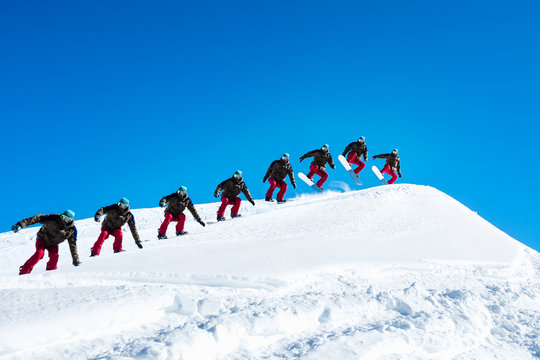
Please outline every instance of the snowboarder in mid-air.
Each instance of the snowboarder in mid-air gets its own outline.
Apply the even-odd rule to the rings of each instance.
[[[221,191],[223,191],[221,195],[221,205],[218,210],[217,215],[217,221],[224,221],[225,210],[228,205],[232,205],[231,214],[232,218],[240,217],[239,211],[241,203],[241,200],[238,196],[241,192],[245,195],[248,201],[255,207],[255,203],[248,189],[243,180],[241,171],[237,170],[232,177],[224,181],[218,185],[213,195],[217,198],[220,196]]]
[[[398,174],[400,178],[402,176],[400,166],[400,159],[398,155],[398,149],[394,149],[390,154],[381,154],[373,156],[372,160],[379,158],[386,159],[385,165],[380,172],[383,174],[389,174],[392,178],[388,181],[388,185],[393,183],[397,180]],[[397,171],[397,176],[396,174]]]
[[[158,231],[158,239],[167,239],[166,232],[171,221],[177,221],[176,230],[176,235],[178,236],[187,234],[184,228],[186,217],[183,212],[187,208],[191,213],[198,223],[204,227],[206,224],[201,219],[194,206],[192,201],[187,193],[187,187],[181,186],[176,192],[162,198],[159,203],[159,207],[166,207],[164,220]]]
[[[365,137],[361,136],[358,140],[349,144],[343,151],[342,156],[346,157],[347,161],[351,164],[358,165],[358,166],[355,170],[354,168],[354,172],[357,176],[364,168],[365,164],[361,159],[362,156],[366,162],[368,157],[368,152],[367,147],[365,143]]]
[[[38,215],[22,220],[13,225],[12,229],[15,233],[25,227],[38,223],[44,224],[38,232],[35,246],[37,251],[19,268],[19,275],[28,274],[32,271],[33,267],[43,258],[46,250],[48,251],[49,259],[46,266],[46,270],[56,270],[59,257],[59,245],[67,238],[74,266],[79,266],[80,263],[77,251],[77,230],[74,224],[74,219],[75,213],[68,209],[63,214]]]
[[[280,159],[272,162],[263,178],[263,183],[265,183],[267,179],[270,185],[270,187],[266,194],[265,201],[273,201],[273,193],[276,187],[281,188],[277,195],[277,203],[283,203],[287,201],[284,198],[287,189],[287,185],[284,180],[288,174],[292,186],[296,189],[296,185],[293,171],[289,161],[289,154],[285,152]]]
[[[104,214],[107,214],[102,224],[101,232],[97,240],[91,249],[91,257],[99,255],[104,242],[111,234],[115,239],[113,246],[114,253],[123,252],[122,245],[123,236],[122,227],[127,222],[133,237],[137,246],[141,249],[143,248],[135,223],[134,217],[129,208],[129,200],[126,198],[122,198],[118,203],[108,206],[100,208],[95,214],[94,219],[98,223]]]
[[[309,152],[300,157],[299,161],[302,162],[306,158],[312,157],[314,158],[310,165],[310,171],[307,177],[312,180],[313,176],[316,174],[321,177],[316,184],[319,188],[323,189],[322,186],[328,178],[328,174],[324,171],[326,168],[327,163],[333,170],[335,167],[333,160],[329,151],[329,145],[325,144],[320,148]]]

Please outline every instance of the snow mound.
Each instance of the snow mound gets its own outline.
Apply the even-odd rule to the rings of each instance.
[[[59,270],[46,273],[43,259],[29,276],[16,276],[18,267],[32,254],[37,227],[22,230],[18,234],[0,233],[0,358],[147,359],[297,359],[445,359],[540,358],[540,280],[540,256],[535,251],[519,243],[452,198],[429,186],[393,185],[352,192],[305,195],[281,205],[258,200],[255,208],[245,201],[240,209],[244,217],[217,223],[215,219],[218,203],[195,205],[208,225],[204,228],[190,218],[186,223],[187,236],[174,237],[174,222],[169,227],[167,240],[156,240],[157,230],[164,216],[161,208],[133,210],[145,249],[137,249],[127,227],[124,232],[124,253],[112,254],[112,238],[108,238],[99,257],[87,258],[101,228],[91,219],[77,221],[81,267],[73,268],[66,243],[61,245]]]

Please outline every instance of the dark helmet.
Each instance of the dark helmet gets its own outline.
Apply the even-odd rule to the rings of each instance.
[[[393,149],[393,150],[391,154],[394,156],[398,156],[398,149],[397,148]]]
[[[366,137],[362,136],[358,139],[358,142],[363,143],[365,143],[365,138]]]

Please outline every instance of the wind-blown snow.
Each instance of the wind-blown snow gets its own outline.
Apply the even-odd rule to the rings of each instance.
[[[174,222],[169,227],[167,240],[155,239],[164,213],[161,208],[133,210],[145,249],[137,249],[127,227],[124,232],[124,253],[112,254],[112,237],[107,240],[99,257],[89,258],[90,248],[99,235],[100,225],[89,219],[77,221],[81,267],[72,267],[67,243],[61,244],[59,270],[45,273],[45,257],[28,276],[17,276],[18,269],[33,252],[37,227],[0,235],[0,359],[431,359],[540,359],[540,254],[514,240],[453,199],[429,186],[393,185],[352,192],[303,196],[283,205],[258,201],[254,208],[247,202],[242,203],[242,218],[215,223],[216,203],[195,206],[208,223],[204,229],[188,215],[187,236],[174,237]]]

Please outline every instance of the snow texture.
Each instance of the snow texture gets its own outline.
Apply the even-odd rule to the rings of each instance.
[[[124,253],[112,254],[112,237],[106,241],[99,257],[89,258],[90,248],[99,235],[100,225],[89,219],[77,221],[81,267],[72,267],[67,243],[61,244],[59,270],[45,272],[46,256],[28,276],[17,276],[18,269],[33,252],[38,226],[0,235],[0,359],[324,359],[540,359],[540,254],[508,236],[452,198],[429,186],[393,185],[352,192],[304,195],[282,205],[258,200],[255,207],[244,201],[239,218],[216,223],[217,203],[196,206],[208,223],[204,229],[188,215],[186,236],[174,237],[174,222],[169,227],[167,240],[156,240],[157,230],[163,218],[162,208],[133,210],[142,238],[146,239],[143,250],[136,248],[128,228],[124,229]]]

